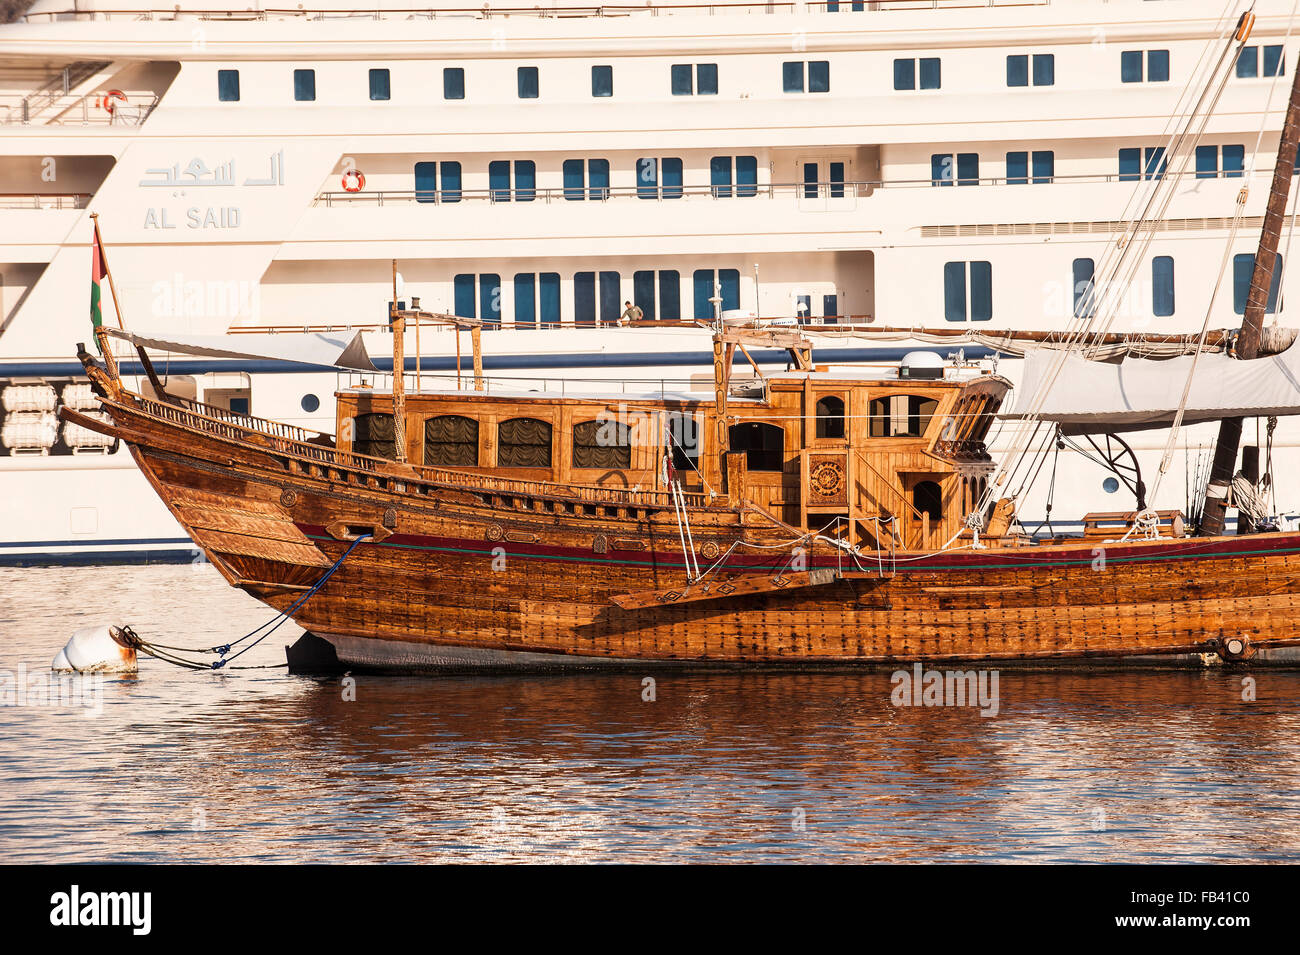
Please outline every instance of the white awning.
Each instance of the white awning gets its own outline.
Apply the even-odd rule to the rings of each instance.
[[[108,333],[113,337],[153,350],[191,355],[222,358],[268,359],[327,367],[333,367],[372,372],[376,370],[366,350],[361,332],[317,333],[245,334],[214,336],[181,335],[166,333],[136,332],[109,328]]]
[[[1026,354],[1023,380],[1017,391],[1015,409],[998,415],[1005,419],[1023,419],[1035,412],[1041,420],[1058,423],[1066,434],[1091,434],[1157,429],[1173,425],[1194,359],[1192,355],[1163,360],[1127,359],[1119,363],[1093,361],[1041,347]],[[1201,355],[1189,393],[1183,420],[1185,425],[1231,417],[1256,417],[1300,414],[1300,344],[1278,354],[1247,361],[1219,353]],[[1050,383],[1050,389],[1036,412],[1039,389]],[[1059,363],[1060,373],[1050,381]]]

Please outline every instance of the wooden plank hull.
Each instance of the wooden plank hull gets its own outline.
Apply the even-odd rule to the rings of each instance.
[[[1243,637],[1242,659],[1262,647],[1300,646],[1300,533],[898,554],[894,561],[856,561],[819,542],[797,556],[783,527],[760,530],[726,507],[695,509],[691,515],[697,558],[719,593],[713,598],[672,599],[687,590],[684,560],[672,511],[632,506],[549,507],[540,499],[353,476],[308,466],[225,435],[201,435],[118,408],[139,465],[195,541],[229,580],[277,609],[285,609],[345,551],[354,535],[371,530],[384,539],[360,544],[323,588],[293,615],[296,623],[334,643],[351,662],[393,669],[477,666],[608,665],[835,666],[920,661],[1025,662],[1210,652]],[[754,585],[790,573],[804,573],[801,587]],[[613,599],[626,594],[654,595],[627,609]]]

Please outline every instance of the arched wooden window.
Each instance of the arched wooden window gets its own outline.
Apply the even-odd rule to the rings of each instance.
[[[843,438],[845,434],[845,407],[843,399],[833,396],[824,396],[816,403],[816,438]]]
[[[552,428],[548,422],[530,418],[516,418],[501,422],[498,427],[498,445],[497,464],[501,467],[532,468],[549,468],[551,464]]]
[[[594,420],[577,423],[573,426],[573,467],[578,468],[605,469],[626,469],[631,467],[631,431],[626,425],[610,420]]]
[[[673,468],[683,471],[697,471],[701,448],[701,430],[698,420],[692,416],[684,414],[669,414],[666,419],[664,440],[671,451]]]
[[[385,413],[365,413],[353,417],[353,434],[352,447],[353,453],[392,460],[396,460],[394,415]]]
[[[871,437],[919,437],[923,435],[937,407],[937,400],[920,396],[900,394],[883,396],[872,400],[869,406],[869,433]]]
[[[478,421],[468,417],[453,415],[445,415],[426,419],[424,429],[424,464],[432,466],[461,467],[473,467],[478,465]]]
[[[782,471],[784,463],[784,430],[777,426],[761,422],[744,422],[729,427],[729,443],[732,451],[745,451],[748,471]]]
[[[932,481],[921,481],[914,486],[912,491],[913,505],[920,514],[928,514],[932,522],[938,522],[942,520],[942,492],[939,484]]]

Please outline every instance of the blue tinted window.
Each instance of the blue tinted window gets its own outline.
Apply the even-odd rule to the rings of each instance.
[[[757,195],[757,161],[755,156],[737,156],[736,161],[736,195],[740,197],[751,197]]]
[[[316,96],[315,73],[314,69],[294,69],[294,95],[295,101],[314,101]]]
[[[514,167],[515,177],[515,197],[517,201],[531,201],[535,200],[536,178],[535,162],[528,160],[515,161]]]
[[[1073,313],[1075,317],[1091,317],[1095,312],[1096,305],[1095,300],[1094,283],[1095,261],[1090,258],[1078,258],[1072,262],[1072,279]]]
[[[811,300],[811,295],[803,294],[795,295],[795,316],[800,323],[805,323],[812,317]]]
[[[979,177],[978,160],[978,153],[957,154],[957,171],[958,185],[977,185]]]
[[[1041,184],[1050,183],[1054,177],[1054,151],[1034,151],[1032,154],[1033,180],[1035,184]]]
[[[1164,317],[1173,315],[1175,310],[1174,279],[1174,264],[1171,256],[1157,256],[1152,259],[1153,308],[1154,315]]]
[[[1245,78],[1258,76],[1258,48],[1253,46],[1242,47],[1236,62],[1236,76]]]
[[[697,92],[701,95],[716,95],[718,91],[718,71],[717,64],[697,64]]]
[[[671,68],[671,91],[673,95],[693,95],[693,76],[691,64],[673,64]]]
[[[608,198],[609,192],[609,161],[605,159],[592,159],[588,161],[589,197],[593,200],[603,200]]]
[[[966,262],[947,262],[944,267],[944,319],[951,322],[965,322],[967,317],[966,306]]]
[[[514,276],[514,325],[532,325],[536,323],[536,276],[531,273],[521,273]]]
[[[730,156],[717,156],[710,159],[710,179],[714,197],[729,198],[732,194],[732,160]]]
[[[444,68],[443,75],[444,99],[451,100],[460,100],[465,98],[465,81],[463,68]]]
[[[419,162],[414,165],[416,198],[417,202],[428,203],[436,201],[437,179],[437,162]]]
[[[1226,145],[1222,147],[1222,167],[1225,178],[1237,178],[1242,176],[1244,171],[1244,145]]]
[[[952,154],[932,154],[931,161],[931,175],[932,185],[941,186],[953,186],[954,172],[954,158]]]
[[[826,323],[835,323],[839,314],[838,307],[838,295],[823,295],[823,318]]]
[[[1029,57],[1025,55],[1008,55],[1006,59],[1006,81],[1008,87],[1024,87],[1029,85]]]
[[[818,165],[815,163],[803,163],[803,196],[806,198],[816,198],[818,193]]]
[[[574,275],[574,320],[576,325],[594,325],[596,321],[595,272],[581,272]]]
[[[472,318],[476,316],[475,276],[471,274],[459,274],[454,277],[454,311],[457,316]]]
[[[636,164],[637,192],[638,198],[649,199],[657,198],[659,194],[658,185],[658,160],[654,158],[640,158]]]
[[[1121,79],[1123,83],[1143,82],[1143,51],[1123,51],[1121,55]]]
[[[1024,151],[1006,153],[1006,179],[1008,184],[1028,184],[1028,173],[1029,153]]]
[[[219,101],[228,102],[239,101],[240,95],[239,74],[238,70],[218,70],[218,93]]]
[[[1125,148],[1119,150],[1119,181],[1134,181],[1141,178],[1141,152],[1140,148]]]
[[[915,59],[894,59],[894,90],[912,90],[916,88],[915,77]]]
[[[541,322],[546,325],[558,325],[561,321],[560,288],[560,275],[556,273],[541,273],[540,278],[540,310]]]
[[[564,193],[565,199],[575,201],[585,199],[585,162],[581,159],[569,159],[564,161],[562,166]]]
[[[676,321],[681,319],[680,279],[679,272],[675,270],[661,270],[658,274],[659,309],[661,320]]]
[[[539,94],[538,67],[517,67],[517,89],[519,98],[538,98]]]
[[[1152,82],[1165,82],[1169,80],[1169,52],[1165,50],[1154,50],[1148,51],[1147,62],[1147,81]]]
[[[831,162],[829,165],[829,178],[831,185],[830,194],[831,198],[840,198],[844,196],[845,166],[844,162]]]
[[[459,202],[461,198],[461,164],[457,162],[443,162],[441,166],[442,191],[440,197],[440,202]]]
[[[479,298],[480,316],[484,324],[501,325],[501,299],[500,276],[496,274],[481,274],[479,278]]]
[[[783,90],[787,93],[804,91],[804,71],[805,67],[802,61],[796,62],[784,62],[783,67]]]
[[[939,58],[921,58],[919,62],[919,89],[941,89],[941,62]]]
[[[991,263],[984,261],[971,261],[969,265],[970,289],[970,309],[972,321],[989,321],[992,317]]]
[[[1198,146],[1195,151],[1196,179],[1217,178],[1218,170],[1218,146],[1206,145],[1208,146]]]
[[[510,170],[508,161],[501,160],[489,162],[489,183],[490,197],[492,201],[510,201]]]
[[[718,280],[721,285],[721,293],[722,301],[721,306],[724,311],[738,309],[740,305],[740,289],[739,270],[733,269],[721,269],[718,274]]]
[[[592,86],[592,97],[612,97],[612,66],[606,65],[598,65],[591,68]]]
[[[1283,46],[1279,45],[1271,45],[1263,47],[1263,76],[1270,77],[1284,74]]]
[[[656,320],[655,296],[656,284],[654,270],[641,270],[634,272],[633,280],[633,303],[642,310],[643,318],[647,320]]]
[[[1244,253],[1234,256],[1234,309],[1237,314],[1244,315],[1254,266],[1255,255],[1251,253]],[[1275,313],[1283,267],[1283,255],[1276,254],[1266,310],[1269,314]]]
[[[714,294],[714,284],[715,280],[713,270],[696,270],[693,275],[694,318],[697,320],[714,321],[714,310],[713,305],[710,301]]]
[[[1165,147],[1151,147],[1145,149],[1145,175],[1147,179],[1161,179],[1166,170],[1167,164],[1165,157]]]
[[[373,101],[385,101],[391,99],[390,71],[386,69],[369,69],[369,98]]]
[[[620,302],[620,273],[612,271],[603,271],[599,273],[600,289],[600,317],[602,322],[606,324],[617,324],[622,310]]]
[[[1035,54],[1033,58],[1033,86],[1049,86],[1054,85],[1054,54]]]
[[[665,157],[662,161],[662,176],[663,180],[662,193],[663,198],[681,198],[683,194],[683,164],[680,158]]]
[[[829,61],[811,61],[808,65],[808,89],[810,93],[829,92]]]

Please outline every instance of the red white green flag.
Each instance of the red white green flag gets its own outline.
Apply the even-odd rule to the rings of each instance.
[[[92,280],[90,302],[90,318],[94,329],[102,326],[101,291],[101,282],[107,275],[107,269],[97,226],[95,226],[92,243]]]

